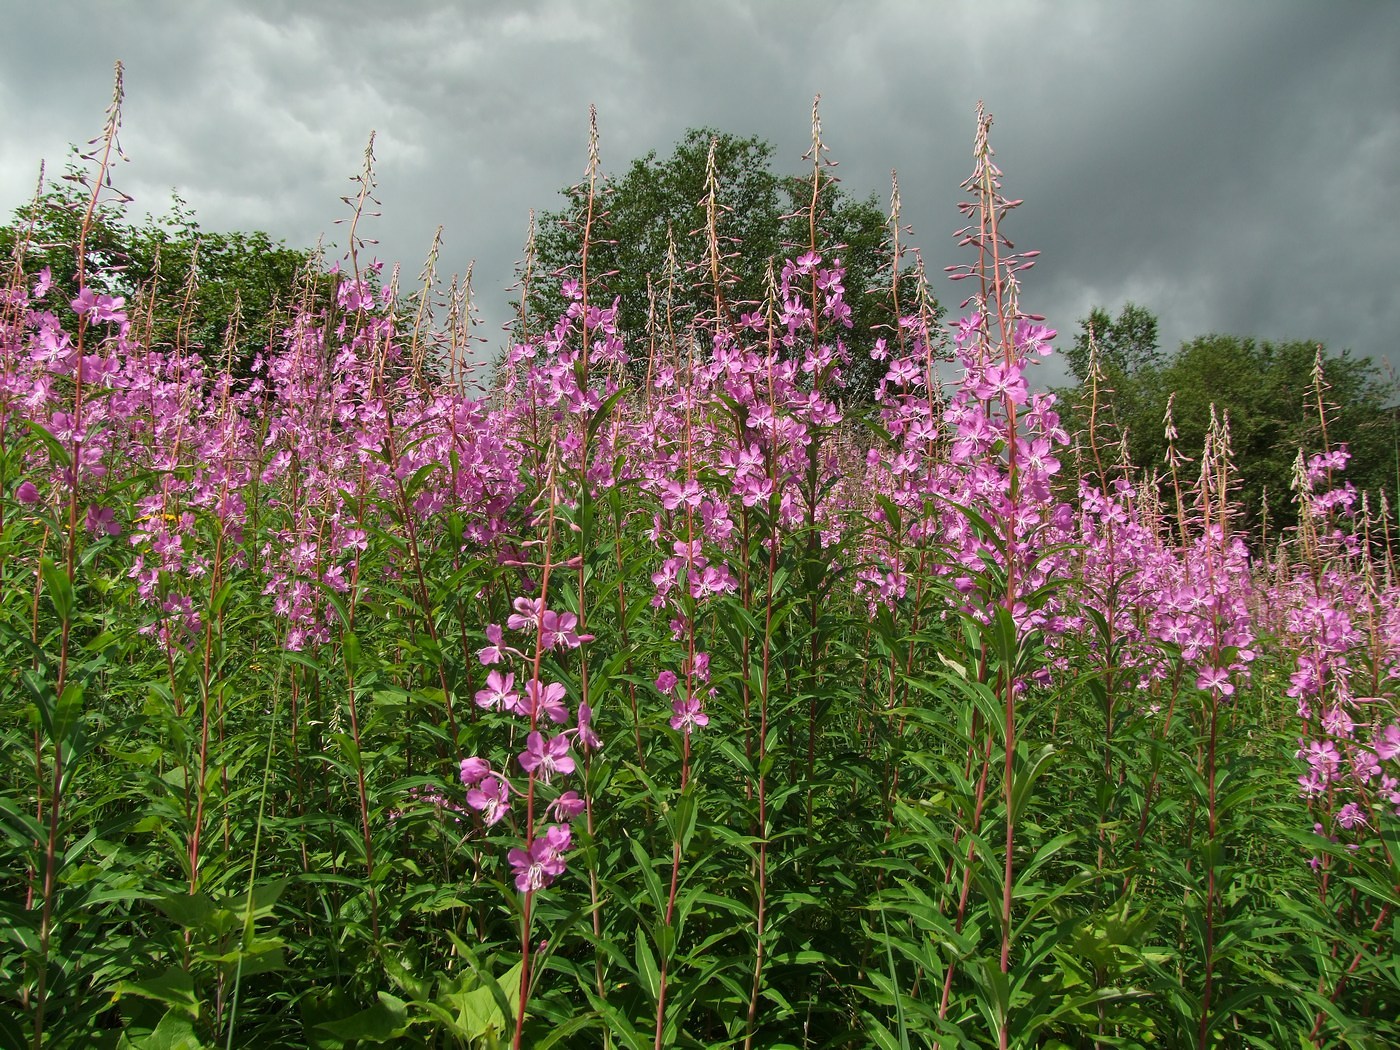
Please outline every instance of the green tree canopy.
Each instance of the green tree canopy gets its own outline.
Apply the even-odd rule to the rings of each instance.
[[[1397,410],[1391,406],[1394,391],[1369,358],[1356,358],[1347,351],[1335,354],[1309,341],[1273,342],[1213,333],[1193,339],[1167,357],[1156,351],[1156,318],[1130,303],[1115,321],[1099,309],[1083,320],[1076,346],[1083,357],[1070,359],[1073,371],[1088,375],[1087,331],[1092,324],[1100,357],[1099,441],[1121,441],[1125,430],[1130,463],[1144,471],[1164,468],[1167,445],[1163,420],[1170,397],[1179,453],[1198,458],[1209,425],[1211,408],[1227,418],[1239,486],[1235,496],[1248,526],[1259,526],[1266,501],[1270,533],[1297,520],[1292,484],[1294,463],[1300,449],[1311,456],[1325,447],[1313,380],[1315,362],[1321,359],[1327,448],[1346,444],[1353,456],[1344,477],[1360,490],[1397,492]],[[1088,422],[1087,388],[1059,390],[1068,424],[1083,432]]]
[[[85,243],[85,272],[108,292],[147,302],[154,297],[159,309],[131,316],[151,319],[152,331],[142,333],[154,346],[177,345],[212,357],[221,353],[236,310],[239,319],[232,348],[232,364],[237,371],[274,338],[289,308],[306,294],[323,294],[328,287],[314,252],[290,248],[261,231],[220,233],[204,230],[182,200],[176,195],[168,214],[139,223],[128,222],[119,207],[105,203],[95,210]],[[30,278],[49,267],[55,291],[48,301],[60,310],[77,294],[77,244],[90,193],[71,182],[61,182],[45,190],[34,202],[17,210],[9,224],[0,227],[0,258],[19,259],[21,272]]]
[[[677,268],[671,315],[680,323],[714,312],[714,288],[709,265],[706,206],[708,156],[713,141],[719,215],[716,225],[725,271],[723,295],[729,306],[764,302],[769,263],[809,250],[813,177],[780,176],[773,169],[773,146],[757,137],[743,138],[706,127],[689,129],[670,156],[662,159],[653,151],[633,161],[622,177],[604,184],[595,207],[595,224],[589,252],[590,297],[594,303],[619,298],[619,321],[625,332],[643,332],[649,313],[648,276],[659,296],[668,288],[668,246],[674,240]],[[852,393],[868,393],[877,377],[867,354],[878,334],[872,328],[895,323],[887,295],[891,257],[888,221],[874,194],[862,199],[849,196],[830,175],[821,174],[817,196],[818,252],[842,260],[853,326],[845,338],[853,359],[846,376]],[[580,185],[564,189],[565,208],[541,215],[535,239],[534,273],[526,300],[529,328],[536,331],[552,323],[566,305],[558,289],[562,274],[577,276],[588,187]]]
[[[1131,373],[1160,366],[1162,357],[1159,346],[1157,318],[1147,310],[1129,301],[1124,306],[1115,320],[1102,308],[1094,307],[1088,317],[1081,319],[1072,346],[1064,352],[1072,373],[1081,384],[1087,378],[1091,344],[1096,349],[1100,368],[1117,372]]]

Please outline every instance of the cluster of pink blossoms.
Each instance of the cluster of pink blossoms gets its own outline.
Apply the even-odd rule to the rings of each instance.
[[[61,504],[75,486],[80,493],[87,530],[95,536],[125,536],[136,552],[128,574],[150,619],[141,629],[174,655],[197,646],[204,630],[211,575],[256,571],[287,650],[313,649],[331,641],[339,624],[324,593],[348,593],[372,531],[389,524],[382,508],[408,500],[401,508],[425,535],[439,515],[466,508],[464,541],[485,545],[500,533],[520,491],[520,464],[498,418],[457,388],[417,377],[407,365],[393,317],[390,287],[373,294],[367,280],[342,280],[337,296],[340,314],[333,328],[326,313],[300,313],[241,379],[211,368],[199,348],[156,348],[139,344],[122,297],[86,287],[68,304],[83,325],[84,351],[44,302],[51,285],[46,271],[33,286],[6,293],[18,325],[8,329],[0,369],[0,417],[16,413],[43,426],[69,453],[67,467],[37,448],[29,454],[15,496],[24,504]],[[154,473],[160,482],[144,489],[125,522],[101,494],[132,477]],[[250,551],[243,542],[251,491],[261,500],[262,547]],[[385,569],[392,578],[407,567],[391,559]],[[75,399],[74,386],[81,379],[85,396]]]
[[[1334,474],[1345,469],[1349,456],[1345,446],[1300,462],[1295,483],[1299,491],[1305,564],[1294,571],[1283,587],[1281,635],[1296,655],[1287,690],[1304,728],[1297,754],[1307,768],[1298,778],[1300,793],[1318,819],[1315,831],[1331,839],[1350,835],[1354,846],[1367,831],[1379,828],[1381,806],[1400,816],[1400,726],[1389,685],[1400,662],[1400,618],[1395,615],[1394,595],[1380,592],[1369,552],[1354,530],[1342,527],[1358,514],[1356,493],[1350,484],[1334,482]]]
[[[515,759],[528,784],[523,791],[503,770],[493,769],[489,760],[475,755],[461,761],[459,775],[466,792],[466,805],[477,813],[487,828],[512,815],[512,797],[526,796],[533,807],[536,792],[574,774],[578,765],[571,752],[575,743],[584,754],[596,751],[603,744],[591,726],[592,713],[588,704],[580,703],[571,727],[549,736],[539,727],[549,724],[565,726],[572,720],[564,684],[544,681],[533,673],[539,662],[506,642],[505,629],[535,638],[538,653],[577,649],[592,636],[578,634],[575,614],[547,609],[542,598],[517,597],[505,626],[490,623],[485,630],[489,644],[477,652],[481,665],[490,667],[484,687],[475,693],[475,702],[482,710],[522,720],[528,725],[524,748]],[[544,809],[545,820],[556,822],[540,828],[526,827],[524,848],[510,849],[508,856],[520,892],[533,892],[549,886],[566,868],[564,857],[571,843],[570,823],[585,811],[585,803],[575,790],[566,790],[556,794]],[[514,660],[531,670],[518,690],[516,673],[496,667]]]

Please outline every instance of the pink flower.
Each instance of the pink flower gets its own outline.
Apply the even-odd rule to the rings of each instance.
[[[707,565],[700,573],[691,575],[690,582],[691,593],[694,598],[701,600],[711,595],[730,592],[737,588],[737,582],[726,565]]]
[[[505,780],[495,776],[487,776],[478,787],[471,788],[466,794],[467,805],[481,813],[484,823],[488,826],[494,825],[508,813],[510,789]]]
[[[683,484],[668,480],[662,483],[662,505],[669,510],[675,510],[684,505],[694,508],[699,506],[703,499],[703,493],[696,481],[688,480]]]
[[[538,777],[547,784],[555,773],[567,775],[575,771],[575,761],[568,755],[569,743],[567,735],[561,734],[546,741],[542,734],[537,731],[530,733],[527,738],[526,750],[518,755],[518,762],[527,773]]]
[[[1018,350],[1028,354],[1034,353],[1047,357],[1054,349],[1049,345],[1056,335],[1056,331],[1046,326],[1021,319],[1016,326],[1015,339]]]
[[[676,674],[668,669],[659,674],[655,682],[655,688],[664,695],[669,695],[675,688],[678,682],[678,678]]]
[[[469,787],[475,785],[490,773],[490,766],[488,761],[479,757],[469,757],[460,762],[460,780],[463,785]]]
[[[71,309],[80,316],[91,313],[91,321],[98,323],[113,322],[120,323],[126,321],[126,316],[122,309],[125,303],[124,297],[114,297],[98,293],[89,288],[84,288],[70,303]]]
[[[1323,730],[1330,736],[1338,738],[1351,738],[1354,728],[1354,722],[1343,706],[1335,705],[1324,709],[1321,720]]]
[[[564,686],[559,683],[542,684],[539,680],[533,679],[525,684],[525,701],[520,706],[521,712],[534,719],[544,713],[553,723],[562,724],[568,720],[568,710],[564,702],[566,691]]]
[[[585,804],[576,791],[568,791],[563,793],[548,806],[546,813],[550,819],[565,821],[571,821],[586,809]]]
[[[506,649],[503,645],[502,628],[497,624],[491,624],[485,629],[489,645],[479,651],[478,657],[481,664],[487,666],[502,662],[503,654]]]
[[[367,282],[348,280],[342,282],[339,287],[337,296],[339,305],[352,313],[372,308],[374,301]]]
[[[70,301],[70,306],[73,311],[81,316],[89,312],[97,305],[97,295],[89,288],[85,288],[80,291],[78,296]]]
[[[561,647],[573,649],[580,646],[582,639],[576,632],[577,616],[571,613],[558,613],[546,610],[542,617],[541,646],[546,649]]]
[[[1400,817],[1400,780],[1391,776],[1383,774],[1381,778],[1381,786],[1380,793],[1382,797],[1396,807],[1396,815]]]
[[[475,692],[475,701],[479,707],[486,709],[502,709],[508,712],[515,710],[519,702],[519,696],[513,691],[514,673],[508,673],[503,676],[499,671],[492,670],[488,675],[485,689]]]
[[[1301,796],[1306,797],[1313,797],[1324,793],[1327,787],[1326,778],[1314,769],[1297,777],[1297,781],[1301,789]]]
[[[982,383],[973,388],[979,398],[986,399],[997,397],[1007,397],[1014,404],[1024,404],[1028,396],[1027,384],[1019,364],[994,364],[986,369]]]
[[[1235,692],[1234,685],[1231,683],[1228,670],[1223,668],[1205,668],[1199,675],[1196,682],[1197,688],[1204,691],[1216,689],[1223,695],[1231,695]]]
[[[1349,802],[1338,811],[1335,819],[1340,826],[1349,830],[1359,826],[1363,826],[1367,823],[1365,815],[1355,802]]]
[[[591,728],[591,707],[585,703],[579,706],[577,717],[577,726],[575,731],[581,749],[587,753],[601,748],[603,742]]]
[[[701,702],[698,697],[684,698],[678,697],[673,702],[673,715],[670,721],[671,728],[678,731],[682,731],[689,735],[691,729],[707,726],[709,721],[708,715],[702,710]]]
[[[18,487],[15,493],[16,498],[21,504],[32,505],[39,501],[40,494],[36,486],[30,481],[24,481]]]
[[[983,320],[982,314],[977,312],[960,319],[955,325],[954,339],[958,345],[963,346],[974,340],[981,333]]]
[[[516,873],[516,886],[520,892],[531,893],[549,886],[566,866],[561,854],[570,847],[571,833],[568,825],[550,825],[544,835],[534,839],[526,850],[512,849],[508,855],[509,862]]]
[[[1306,778],[1300,778],[1300,783],[1308,794],[1316,794],[1327,787],[1335,778],[1340,766],[1340,756],[1334,744],[1330,741],[1310,741],[1300,753],[1310,767],[1310,771]]]
[[[683,667],[688,674],[692,671],[701,682],[709,683],[710,675],[710,656],[708,652],[697,652],[695,655],[693,669],[689,658],[683,661]]]
[[[1374,747],[1377,757],[1383,761],[1387,761],[1400,755],[1400,723],[1392,723],[1376,736]]]
[[[99,295],[93,311],[93,320],[102,323],[110,322],[120,324],[126,321],[127,317],[122,308],[125,302],[125,297],[113,297],[105,295]]]
[[[115,521],[115,514],[113,509],[92,504],[87,507],[85,524],[88,531],[94,533],[101,533],[111,536],[120,534],[120,528]]]
[[[508,629],[519,631],[529,631],[534,629],[538,622],[542,605],[544,599],[531,599],[523,597],[514,599],[513,608],[517,611],[508,617],[506,625]]]

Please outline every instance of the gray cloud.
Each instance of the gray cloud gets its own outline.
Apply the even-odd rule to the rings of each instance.
[[[605,168],[617,172],[650,148],[665,154],[689,126],[704,124],[772,140],[786,170],[801,171],[812,96],[821,93],[824,135],[849,191],[887,198],[890,168],[898,169],[905,212],[932,271],[961,260],[951,240],[979,97],[997,117],[992,137],[1010,194],[1027,200],[1007,229],[1019,246],[1044,252],[1026,279],[1022,303],[1067,333],[1090,306],[1136,301],[1160,314],[1167,345],[1208,331],[1318,340],[1400,365],[1400,298],[1394,290],[1400,198],[1400,5],[1275,2],[922,4],[907,0],[861,4],[722,1],[686,4],[534,0],[528,3],[360,2],[271,3],[2,3],[11,46],[0,76],[0,211],[7,214],[31,195],[41,157],[58,173],[68,146],[99,131],[115,58],[126,62],[125,148],[132,159],[115,177],[141,208],[162,211],[174,187],[210,229],[263,229],[296,245],[344,238],[342,203],[374,128],[382,215],[370,225],[378,253],[415,275],[436,227],[444,225],[443,271],[463,271],[472,258],[487,343],[495,347],[530,210],[556,207],[556,191],[583,173],[589,103],[598,105]]]

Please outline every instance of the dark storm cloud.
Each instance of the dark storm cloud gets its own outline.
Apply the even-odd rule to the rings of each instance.
[[[380,253],[414,276],[438,223],[446,229],[441,271],[462,271],[473,257],[484,332],[494,348],[530,208],[549,210],[585,167],[588,104],[598,105],[604,167],[617,173],[650,148],[665,154],[689,126],[708,125],[773,141],[785,171],[803,171],[812,96],[822,93],[823,132],[848,191],[888,198],[890,168],[898,169],[905,212],[931,271],[961,260],[948,234],[957,224],[958,184],[969,170],[974,104],[982,97],[996,117],[993,140],[1010,195],[1027,199],[1007,229],[1019,247],[1042,249],[1042,263],[1027,275],[1023,303],[1066,333],[1094,303],[1115,309],[1130,298],[1160,314],[1167,346],[1207,331],[1314,340],[1399,362],[1400,299],[1394,291],[1400,204],[1400,5],[1281,3],[756,3],[443,3],[252,3],[6,4],[7,54],[0,76],[0,211],[7,213],[31,194],[40,157],[60,170],[67,145],[99,130],[115,58],[128,70],[123,142],[132,159],[116,176],[140,207],[162,211],[174,186],[209,229],[264,229],[297,245],[343,238],[341,203],[374,128],[382,215],[371,225]]]

